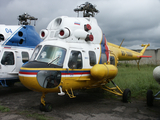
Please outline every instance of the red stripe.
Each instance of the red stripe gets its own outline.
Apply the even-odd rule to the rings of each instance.
[[[32,72],[18,72],[21,74],[33,75],[37,75],[37,71],[36,73]]]
[[[107,57],[107,61],[109,61],[109,49],[107,45],[107,41],[105,36],[104,35],[105,41],[105,51],[106,49],[105,53]]]
[[[11,49],[11,47],[3,47],[7,49]]]
[[[139,57],[143,58],[151,58],[153,56],[146,56],[145,57],[144,55]]]

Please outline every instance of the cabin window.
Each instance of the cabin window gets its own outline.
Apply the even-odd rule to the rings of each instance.
[[[105,53],[102,53],[101,56],[102,60],[102,64],[107,62],[107,58]]]
[[[72,69],[82,69],[82,55],[80,51],[71,51],[70,58],[69,57],[68,67]]]
[[[40,54],[38,56],[37,61],[44,62],[49,63],[47,64],[52,64],[60,66],[63,66],[63,64],[66,52],[66,49],[59,47],[49,45],[45,45],[42,50]]]
[[[94,51],[89,51],[89,58],[90,66],[94,66],[96,63],[96,55]]]
[[[0,42],[3,41],[4,41],[4,37],[1,33],[0,35]]]
[[[36,47],[34,51],[30,60],[31,61],[33,61],[36,57],[40,50],[42,46],[40,45]]]
[[[110,64],[115,65],[115,60],[114,56],[110,56]]]
[[[24,63],[28,61],[29,60],[29,56],[28,52],[22,52],[22,62]]]
[[[5,51],[2,58],[1,63],[1,64],[6,65],[14,65],[14,53],[13,52]]]

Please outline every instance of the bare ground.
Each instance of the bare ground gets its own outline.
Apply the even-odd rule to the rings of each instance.
[[[132,99],[132,103],[123,103],[119,97],[114,99],[115,98],[108,98],[104,97],[104,93],[96,92],[95,91],[89,92],[83,91],[76,92],[76,98],[72,99],[69,98],[68,95],[62,96],[58,96],[57,93],[50,93],[46,95],[45,101],[51,103],[54,109],[50,112],[41,112],[39,109],[41,93],[31,91],[26,88],[20,83],[16,83],[14,87],[6,88],[0,87],[0,105],[3,106],[10,108],[9,112],[0,112],[0,120],[55,120],[107,120],[105,119],[112,120],[129,120],[127,119],[134,120],[160,120],[160,101],[154,101],[154,106],[152,107],[148,107],[145,100],[140,100]]]

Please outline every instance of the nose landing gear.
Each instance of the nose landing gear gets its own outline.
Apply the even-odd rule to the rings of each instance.
[[[52,107],[51,103],[45,103],[44,98],[45,98],[45,94],[47,93],[42,93],[40,107],[38,108],[42,111],[48,112],[52,111]]]

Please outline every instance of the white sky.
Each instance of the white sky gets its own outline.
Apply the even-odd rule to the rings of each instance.
[[[160,48],[160,0],[86,0],[88,1],[82,0],[0,0],[0,24],[13,25],[18,24],[17,17],[25,12],[26,12],[32,16],[39,18],[35,27],[37,32],[39,33],[41,29],[45,29],[51,20],[59,16],[64,16],[75,17],[78,15],[72,10],[80,5],[86,3],[84,2],[89,2],[98,7],[96,7],[100,12],[95,16],[98,22],[98,23],[106,37],[109,42],[119,45],[123,39],[125,39],[122,45],[124,47],[135,49],[140,48],[140,44],[146,44],[150,43],[152,45],[147,49],[155,49]]]

